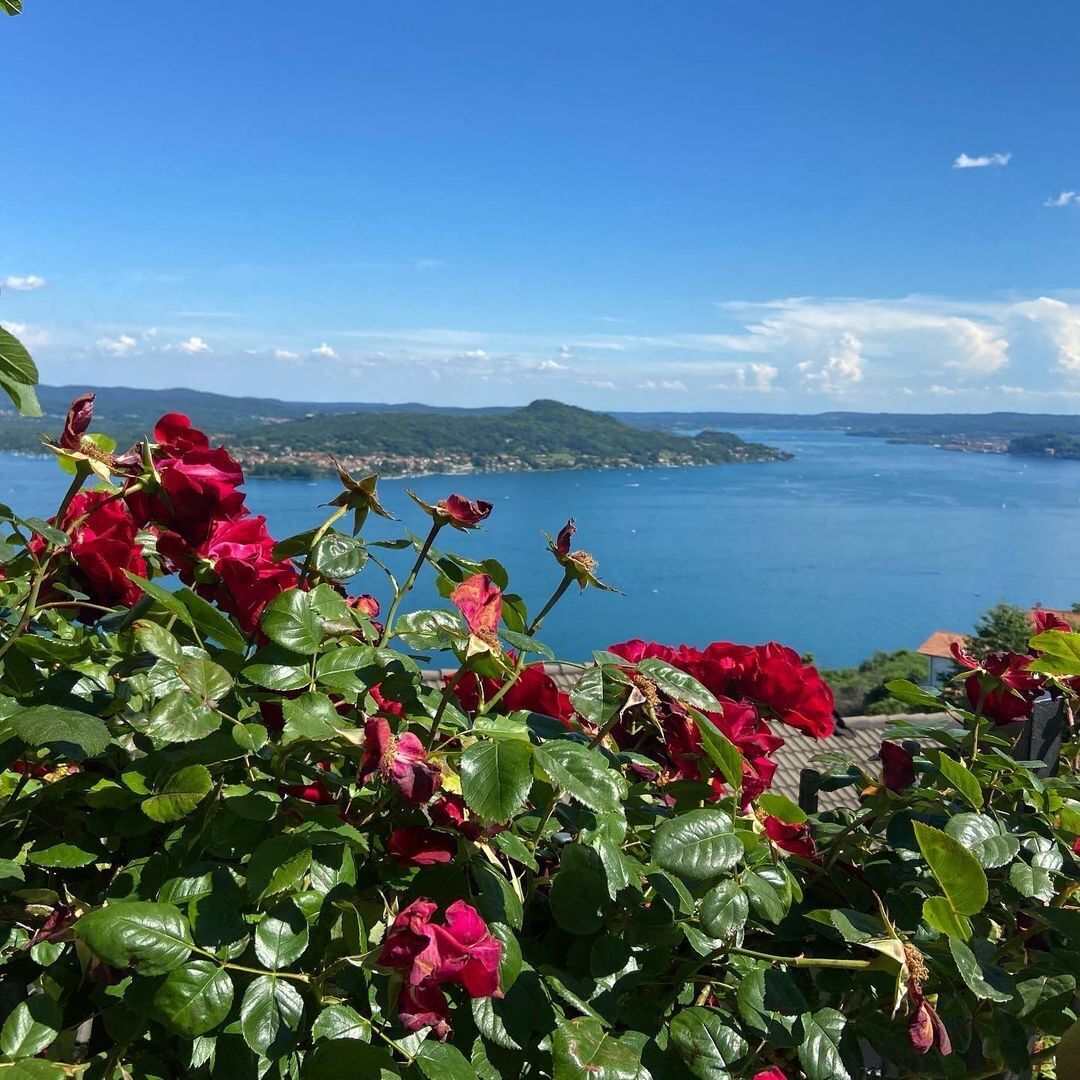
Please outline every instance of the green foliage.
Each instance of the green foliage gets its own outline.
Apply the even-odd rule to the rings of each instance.
[[[1002,601],[988,609],[977,621],[974,634],[969,638],[969,649],[976,657],[983,658],[991,652],[1011,652],[1023,654],[1027,652],[1028,642],[1034,632],[1026,609]]]
[[[842,716],[855,716],[894,712],[909,711],[906,707],[900,707],[886,688],[886,684],[895,680],[907,680],[917,685],[925,682],[927,674],[927,658],[909,649],[890,652],[879,651],[856,667],[823,671],[823,676],[835,695],[837,712]]]

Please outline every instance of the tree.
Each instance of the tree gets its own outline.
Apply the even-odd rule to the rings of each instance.
[[[1028,643],[1033,631],[1028,612],[1021,607],[1001,601],[982,615],[976,623],[974,635],[969,639],[970,649],[977,657],[981,658],[992,652],[1009,652],[1024,653],[1028,651]]]

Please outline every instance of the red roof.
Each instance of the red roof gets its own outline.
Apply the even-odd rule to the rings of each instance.
[[[930,657],[947,659],[952,658],[951,646],[955,643],[964,648],[968,635],[949,631],[935,631],[917,648],[916,652]]]

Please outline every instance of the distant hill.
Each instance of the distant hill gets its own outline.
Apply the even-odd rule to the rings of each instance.
[[[608,415],[548,400],[538,400],[523,408],[507,412],[464,415],[417,413],[405,424],[393,413],[371,411],[320,416],[263,426],[239,434],[233,441],[234,452],[259,475],[303,475],[326,471],[328,452],[363,468],[386,472],[559,469],[661,465],[697,465],[786,459],[789,455],[760,444],[746,442],[734,435],[710,431],[691,437],[633,428]]]
[[[1080,439],[1077,435],[1056,432],[1049,434],[1019,436],[1011,440],[1008,449],[1009,453],[1021,456],[1054,458],[1072,460],[1080,459]]]

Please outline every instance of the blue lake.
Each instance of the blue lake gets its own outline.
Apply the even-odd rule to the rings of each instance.
[[[626,595],[572,592],[550,616],[541,635],[562,657],[585,658],[591,650],[633,636],[703,645],[716,638],[751,643],[777,639],[831,667],[857,663],[875,650],[917,646],[934,629],[968,630],[980,613],[997,600],[1061,607],[1080,599],[1080,462],[1029,461],[1005,456],[951,453],[823,432],[753,431],[743,436],[791,450],[797,459],[784,463],[681,469],[471,475],[384,481],[381,487],[387,506],[416,532],[425,530],[422,515],[404,493],[409,486],[430,502],[454,491],[491,500],[496,506],[483,532],[449,537],[446,546],[467,556],[495,556],[511,569],[511,586],[537,610],[561,578],[541,533],[556,532],[570,515],[578,519],[578,545],[598,557],[601,576]],[[337,493],[335,481],[251,480],[248,506],[267,516],[273,535],[283,537],[317,524],[327,512],[317,507]],[[67,482],[51,460],[1,455],[0,498],[22,514],[49,515]],[[385,578],[371,564],[353,587],[386,600]],[[435,604],[435,591],[426,583],[418,589],[417,603]],[[371,537],[390,535],[387,528],[371,527]]]

